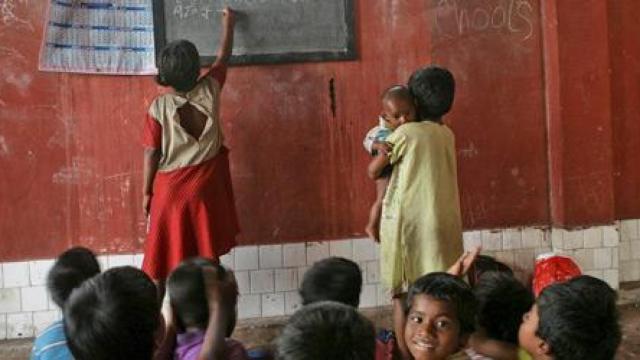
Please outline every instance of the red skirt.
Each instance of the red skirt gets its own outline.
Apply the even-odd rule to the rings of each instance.
[[[151,201],[149,230],[145,244],[144,259],[142,269],[153,279],[166,279],[171,271],[184,260],[191,257],[198,256],[217,259],[231,250],[236,244],[235,239],[239,232],[239,229],[229,169],[228,150],[223,147],[215,157],[200,164],[166,172],[158,172],[154,180],[154,193]]]

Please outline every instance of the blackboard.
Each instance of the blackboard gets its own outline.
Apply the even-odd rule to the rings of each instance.
[[[355,50],[353,0],[153,0],[156,56],[161,51],[165,44],[174,40],[185,39],[192,41],[199,50],[203,64],[209,64],[214,61],[222,33],[221,10],[227,5],[237,11],[233,53],[230,63],[237,64],[272,63],[311,61],[347,60],[356,58]]]

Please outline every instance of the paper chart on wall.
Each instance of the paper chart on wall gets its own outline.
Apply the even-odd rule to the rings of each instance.
[[[152,74],[156,72],[155,63],[153,18],[152,0],[50,0],[49,9],[45,22],[43,41],[40,54],[39,70],[46,71],[110,74],[135,75]]]

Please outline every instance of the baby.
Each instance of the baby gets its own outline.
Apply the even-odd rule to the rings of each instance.
[[[415,121],[416,113],[413,98],[408,88],[402,85],[395,85],[383,91],[382,98],[383,112],[379,118],[379,125],[371,129],[366,135],[363,144],[366,150],[373,156],[386,153],[391,149],[386,142],[386,138],[398,127],[407,122]],[[379,241],[379,226],[383,200],[385,195],[392,169],[391,166],[387,166],[380,177],[375,180],[376,184],[376,199],[370,210],[369,220],[367,225],[365,231],[369,237],[377,242]]]

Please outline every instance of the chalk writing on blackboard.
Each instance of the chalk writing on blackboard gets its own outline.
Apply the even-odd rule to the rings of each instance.
[[[433,0],[434,8],[434,29],[440,36],[450,37],[461,36],[466,34],[491,30],[501,30],[513,34],[520,35],[521,40],[529,40],[533,34],[533,6],[529,0],[498,0],[478,1],[456,0]]]
[[[206,62],[212,61],[219,41],[221,12],[225,6],[229,6],[238,13],[235,35],[232,63],[263,63],[298,61],[312,61],[353,59],[355,55],[353,28],[353,0],[165,0],[154,0],[154,10],[156,22],[156,46],[159,50],[166,42],[184,38],[193,42]]]
[[[214,6],[207,1],[199,0],[177,0],[173,8],[172,14],[177,18],[182,20],[189,19],[193,17],[201,17],[205,19],[209,19],[211,15],[217,12],[213,7]]]

